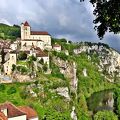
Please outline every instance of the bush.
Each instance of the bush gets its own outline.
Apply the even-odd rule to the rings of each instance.
[[[118,120],[118,118],[112,111],[108,111],[104,110],[106,111],[100,111],[95,114],[94,119],[95,120]]]
[[[44,72],[46,72],[48,68],[46,63],[45,65],[44,63],[43,67],[42,67]]]
[[[0,92],[4,91],[5,89],[5,85],[4,84],[0,84]]]
[[[15,71],[16,67],[16,65],[14,63],[12,66],[12,71]]]
[[[28,71],[28,69],[26,67],[22,66],[17,66],[17,71],[21,72],[23,75],[23,73],[27,73]]]
[[[25,91],[21,91],[20,93],[20,97],[23,99],[26,99],[27,97],[27,93]]]
[[[10,89],[8,89],[7,93],[8,95],[16,93],[17,91],[15,87],[10,87]]]
[[[18,57],[19,60],[26,60],[27,59],[27,55],[24,51],[20,51],[22,52],[19,52]]]

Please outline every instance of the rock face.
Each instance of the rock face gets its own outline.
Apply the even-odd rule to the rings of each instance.
[[[56,91],[58,94],[64,97],[68,100],[70,100],[69,91],[67,87],[59,87],[61,88],[57,88]]]
[[[71,118],[73,120],[77,120],[77,116],[75,112],[75,107],[74,106],[72,107]]]
[[[53,60],[55,64],[59,67],[61,73],[65,75],[65,77],[69,78],[73,78],[73,63],[69,63],[68,61],[65,61],[59,58],[55,57],[53,57]]]
[[[88,56],[88,60],[91,60],[92,59],[91,56],[92,55],[96,54],[97,55],[96,58],[100,61],[97,64],[98,68],[99,68],[98,70],[105,73],[106,74],[107,74],[112,78],[116,76],[116,77],[120,77],[120,54],[118,52],[106,45],[101,43],[91,44],[90,45],[88,44],[83,43],[79,48],[75,49],[74,48],[74,53],[77,54],[79,54],[83,52],[87,53]],[[87,72],[84,68],[83,73],[84,74],[82,75],[87,76]],[[113,81],[112,79],[111,81]],[[94,62],[93,63],[94,65]]]
[[[88,76],[87,73],[87,69],[85,67],[83,70],[83,74],[86,78]]]

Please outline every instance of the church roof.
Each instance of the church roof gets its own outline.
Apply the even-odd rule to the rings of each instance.
[[[49,33],[45,31],[31,31],[31,35],[49,35]]]
[[[26,21],[24,24],[24,26],[30,26],[28,22]]]

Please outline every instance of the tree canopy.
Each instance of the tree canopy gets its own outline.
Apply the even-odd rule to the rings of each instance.
[[[100,39],[102,39],[107,31],[112,32],[115,34],[118,34],[120,31],[120,18],[119,20],[120,16],[120,1],[118,0],[90,0],[90,3],[92,3],[94,8],[93,14],[94,14],[96,18],[95,19],[93,22],[95,25],[94,29],[97,31],[97,34]],[[80,0],[80,2],[84,1],[85,0]]]

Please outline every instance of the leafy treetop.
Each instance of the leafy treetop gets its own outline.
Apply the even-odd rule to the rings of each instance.
[[[120,16],[120,1],[118,0],[90,0],[90,4],[91,2],[95,8],[93,12],[93,13],[96,17],[94,21],[93,22],[95,25],[94,29],[97,30],[97,34],[100,39],[102,39],[107,31],[112,32],[115,34],[118,34],[120,31],[120,18],[119,20]],[[84,1],[85,0],[80,0],[80,2]]]

